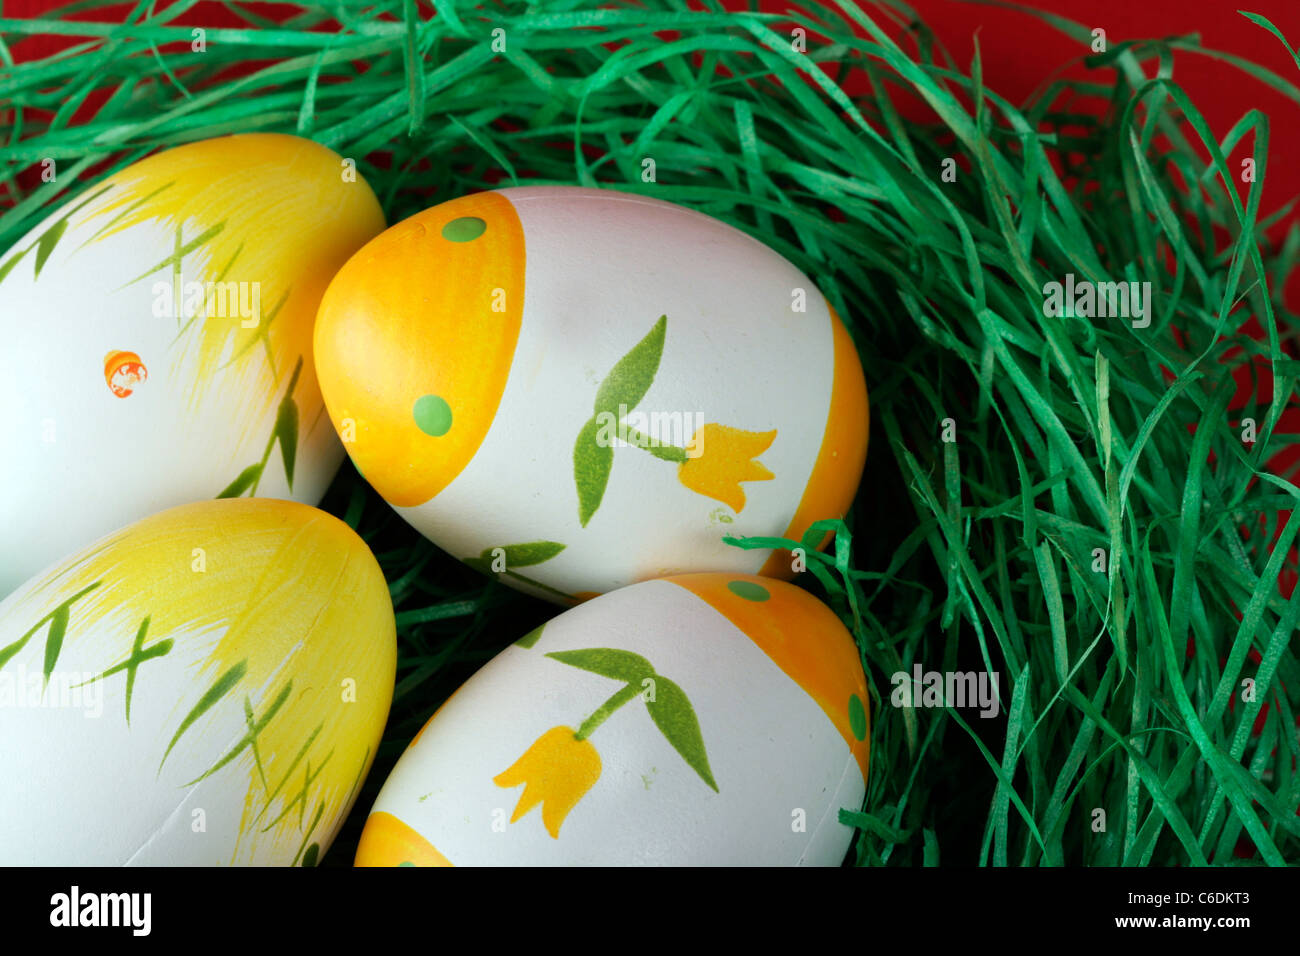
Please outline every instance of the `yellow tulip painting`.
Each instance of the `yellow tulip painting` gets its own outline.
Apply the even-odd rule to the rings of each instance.
[[[770,447],[776,436],[776,431],[757,433],[717,424],[706,424],[695,433],[688,449],[687,459],[679,465],[679,479],[684,486],[700,494],[726,504],[738,513],[742,511],[746,500],[741,482],[772,480],[775,475],[755,459]],[[696,449],[698,454],[689,454]]]
[[[586,718],[576,730],[566,726],[553,727],[541,736],[505,771],[493,778],[495,785],[505,788],[525,786],[510,821],[514,824],[541,802],[543,824],[552,838],[557,839],[564,820],[584,796],[597,784],[601,771],[600,755],[588,738],[621,707],[635,699],[642,699],[654,724],[686,762],[714,792],[718,792],[695,711],[685,692],[674,682],[658,672],[645,657],[612,647],[550,652],[546,657],[589,672],[624,682],[622,687]],[[531,649],[540,634],[540,628],[517,643]]]
[[[579,738],[572,728],[561,726],[547,731],[508,769],[493,779],[503,789],[525,785],[510,822],[515,823],[541,802],[543,823],[550,836],[558,839],[560,828],[569,812],[595,784],[601,772],[601,761],[598,753],[589,740]]]

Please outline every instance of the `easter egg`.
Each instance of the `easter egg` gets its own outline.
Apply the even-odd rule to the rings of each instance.
[[[317,370],[330,417],[362,476],[414,527],[449,553],[538,596],[564,604],[651,577],[711,569],[791,577],[790,553],[729,547],[725,536],[779,536],[802,541],[813,521],[842,516],[854,497],[866,454],[869,407],[861,364],[845,326],[808,278],[764,244],[717,219],[664,202],[610,191],[569,187],[524,187],[485,192],[452,200],[406,219],[368,243],[341,268],[322,301],[315,334]]]
[[[835,614],[805,591],[775,578],[700,572],[646,582],[615,591],[568,610],[507,648],[454,693],[413,740],[385,783],[364,826],[356,865],[836,865],[843,861],[853,830],[839,820],[838,809],[859,810],[864,796],[869,753],[867,690],[856,645]]]
[[[384,576],[363,541],[341,521],[307,505],[273,499],[211,500],[166,510],[109,535],[26,582],[0,604],[0,865],[314,865],[333,840],[374,758],[393,694],[396,660],[394,616]]]
[[[0,380],[0,444],[6,459],[0,483],[0,598],[49,563],[113,530],[165,507],[218,496],[260,495],[318,503],[343,457],[341,446],[325,414],[312,359],[312,329],[320,298],[338,266],[385,226],[374,193],[331,151],[302,137],[247,133],[172,148],[131,165],[66,202],[0,257],[0,330],[6,369]]]

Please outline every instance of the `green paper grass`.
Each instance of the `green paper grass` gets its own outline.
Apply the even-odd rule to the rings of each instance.
[[[247,26],[208,30],[203,54],[176,18],[195,4],[137,5],[123,23],[0,20],[5,45],[32,33],[76,36],[70,51],[17,66],[3,44],[0,248],[8,248],[55,204],[87,192],[100,178],[160,147],[237,131],[296,131],[355,159],[393,222],[441,200],[497,185],[552,183],[604,186],[685,204],[740,227],[789,258],[814,280],[849,325],[863,358],[874,414],[866,476],[849,520],[824,523],[835,542],[802,576],[853,628],[871,681],[872,770],[865,805],[840,817],[859,830],[850,860],[860,864],[1159,865],[1300,862],[1296,628],[1300,599],[1279,583],[1293,568],[1300,488],[1267,464],[1295,438],[1277,429],[1300,378],[1281,290],[1300,253],[1300,232],[1270,246],[1258,205],[1268,166],[1269,117],[1251,109],[1217,142],[1173,68],[1241,69],[1300,102],[1292,80],[1180,38],[1117,44],[1094,55],[1084,28],[1047,16],[1078,41],[1087,81],[1047,79],[1031,102],[1013,105],[982,85],[980,62],[957,66],[903,4],[841,9],[809,3],[795,19],[659,1],[590,11],[570,1],[536,5],[381,2],[308,4],[281,26],[229,2]],[[389,577],[401,650],[394,709],[376,765],[326,864],[350,864],[362,821],[397,756],[438,703],[498,650],[558,611],[472,572],[414,534],[346,464],[323,504],[365,537]],[[892,675],[913,669],[996,674],[1001,706],[992,720],[967,707],[894,707]],[[1044,314],[1044,286],[1072,275],[1078,282],[1151,282],[1151,322]],[[58,181],[25,191],[16,174],[48,156],[59,161]],[[1239,141],[1253,141],[1257,179],[1246,185],[1225,158]],[[891,94],[928,105],[930,124],[903,121]],[[882,26],[912,24],[903,48]],[[807,29],[806,51],[792,42],[792,25]],[[1240,395],[1231,371],[1251,369]],[[1242,333],[1254,315],[1263,337]],[[64,8],[95,13],[99,1]]]

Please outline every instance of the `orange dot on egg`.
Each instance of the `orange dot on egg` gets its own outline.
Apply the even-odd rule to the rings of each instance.
[[[110,389],[117,397],[124,398],[132,394],[135,388],[146,380],[148,376],[147,370],[139,355],[133,352],[124,350],[116,350],[108,353],[105,357],[104,373],[106,381]]]

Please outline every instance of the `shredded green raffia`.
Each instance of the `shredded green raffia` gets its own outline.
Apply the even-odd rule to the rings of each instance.
[[[355,159],[394,222],[439,200],[512,182],[601,185],[686,204],[739,226],[791,259],[818,284],[854,332],[872,394],[873,442],[856,508],[803,578],[853,627],[872,683],[872,768],[866,803],[841,817],[860,831],[850,859],[862,864],[1276,864],[1300,861],[1296,627],[1300,598],[1279,585],[1300,527],[1300,488],[1266,464],[1294,440],[1278,428],[1300,375],[1281,289],[1300,252],[1297,230],[1278,248],[1266,241],[1258,203],[1267,172],[1268,116],[1249,109],[1220,143],[1177,80],[1184,69],[1241,70],[1300,101],[1295,81],[1181,38],[1124,43],[1093,55],[1085,28],[1039,13],[1076,40],[1091,69],[1086,83],[1047,78],[1032,102],[1011,105],[982,84],[979,60],[961,70],[901,2],[860,9],[807,3],[801,20],[663,1],[591,11],[574,2],[487,4],[403,1],[311,3],[279,26],[232,2],[245,27],[207,30],[205,53],[191,52],[192,28],[174,23],[191,1],[158,12],[142,0],[121,23],[94,19],[102,0],[86,0],[36,20],[0,19],[0,248],[8,249],[53,207],[156,148],[236,131],[300,132]],[[433,708],[485,660],[556,611],[479,577],[414,534],[347,465],[323,502],[367,539],[392,583],[401,647],[395,707],[379,757],[328,862],[349,864],[363,819],[393,762]],[[893,707],[891,676],[913,667],[998,674],[1001,705],[995,720],[968,709]],[[1072,273],[1078,281],[1151,281],[1152,322],[1044,316],[1044,285]],[[76,37],[70,51],[14,66],[12,44],[41,33]],[[903,120],[886,94],[892,88],[934,110],[930,125]],[[1247,185],[1224,157],[1242,140],[1253,141],[1257,178]],[[50,156],[59,162],[57,182],[24,190],[18,172]],[[795,23],[807,29],[806,52],[791,47]],[[1252,369],[1235,401],[1232,369]],[[91,11],[93,23],[60,20],[71,10]],[[654,159],[656,182],[642,182],[645,158]],[[1243,443],[1243,419],[1254,419],[1255,442]],[[1239,331],[1252,314],[1264,336]]]

